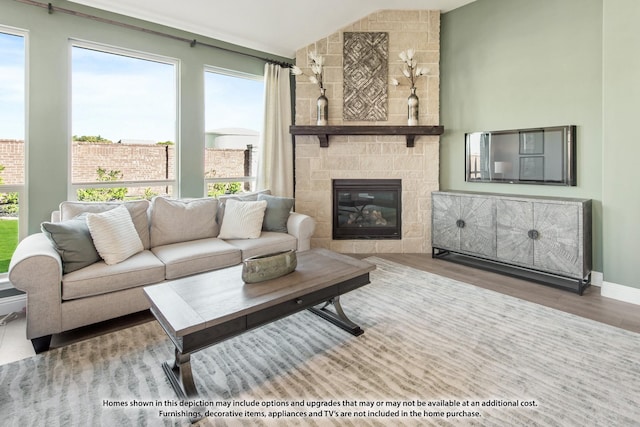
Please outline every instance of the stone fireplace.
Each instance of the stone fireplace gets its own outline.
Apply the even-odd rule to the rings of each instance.
[[[396,135],[332,136],[328,147],[320,147],[318,136],[306,135],[295,135],[295,186],[296,210],[314,217],[318,223],[312,241],[312,247],[322,247],[345,253],[431,253],[431,192],[439,189],[439,136],[417,136],[414,147],[407,147],[405,137]],[[419,125],[439,125],[439,45],[440,11],[418,10],[383,10],[370,15],[341,30],[296,51],[296,62],[303,70],[308,66],[307,52],[315,51],[325,58],[325,84],[329,107],[329,125],[407,125],[407,98],[410,92],[405,80],[400,86],[388,85],[388,117],[386,121],[348,121],[343,119],[343,32],[384,31],[389,33],[389,78],[402,79],[399,52],[412,48],[420,66],[429,68],[429,74],[417,80],[417,94],[420,100]],[[398,230],[399,236],[380,238],[368,238],[336,236],[334,232],[334,194],[333,183],[339,180],[389,180],[402,181],[399,198],[401,225]],[[316,101],[319,95],[318,87],[303,76],[296,78],[295,125],[314,125],[316,121]],[[354,206],[362,202],[355,200]]]

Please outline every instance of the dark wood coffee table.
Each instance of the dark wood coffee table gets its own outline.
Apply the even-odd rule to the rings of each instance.
[[[297,254],[298,265],[295,271],[279,278],[255,284],[245,284],[241,278],[242,265],[183,278],[143,288],[151,303],[152,312],[175,346],[175,358],[163,363],[163,368],[180,399],[192,399],[198,396],[190,363],[190,354],[249,330],[305,309],[309,309],[323,318],[357,336],[363,333],[362,329],[347,318],[340,304],[339,296],[369,283],[369,272],[375,269],[375,265],[323,249],[314,249]]]

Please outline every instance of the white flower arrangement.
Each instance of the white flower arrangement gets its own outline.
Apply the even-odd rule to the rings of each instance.
[[[415,89],[415,83],[419,77],[423,76],[429,73],[429,68],[419,67],[417,66],[417,62],[414,57],[415,53],[414,49],[409,49],[406,51],[402,51],[399,56],[403,63],[402,73],[409,81],[411,85],[411,89]],[[395,87],[401,84],[396,78],[391,78],[391,82]]]
[[[311,83],[317,84],[322,91],[325,89],[323,85],[323,76],[324,56],[318,55],[315,51],[309,53],[308,56],[310,63],[309,65],[312,73],[312,75],[307,75]],[[291,65],[291,74],[298,76],[301,75],[306,75],[302,70],[302,69],[295,65]]]

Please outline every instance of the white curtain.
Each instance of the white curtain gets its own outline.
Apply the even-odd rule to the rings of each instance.
[[[290,75],[289,68],[284,68],[275,64],[265,64],[265,84],[264,123],[260,138],[260,152],[257,171],[257,190],[270,189],[273,195],[284,197],[293,197],[293,153],[292,138],[289,132],[289,128],[291,124],[291,106]]]

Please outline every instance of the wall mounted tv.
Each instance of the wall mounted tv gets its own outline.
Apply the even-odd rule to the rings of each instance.
[[[538,184],[576,186],[576,125],[563,126],[510,130],[468,133],[465,135],[466,147],[465,152],[466,172],[465,181],[470,182],[481,182],[527,184]]]

